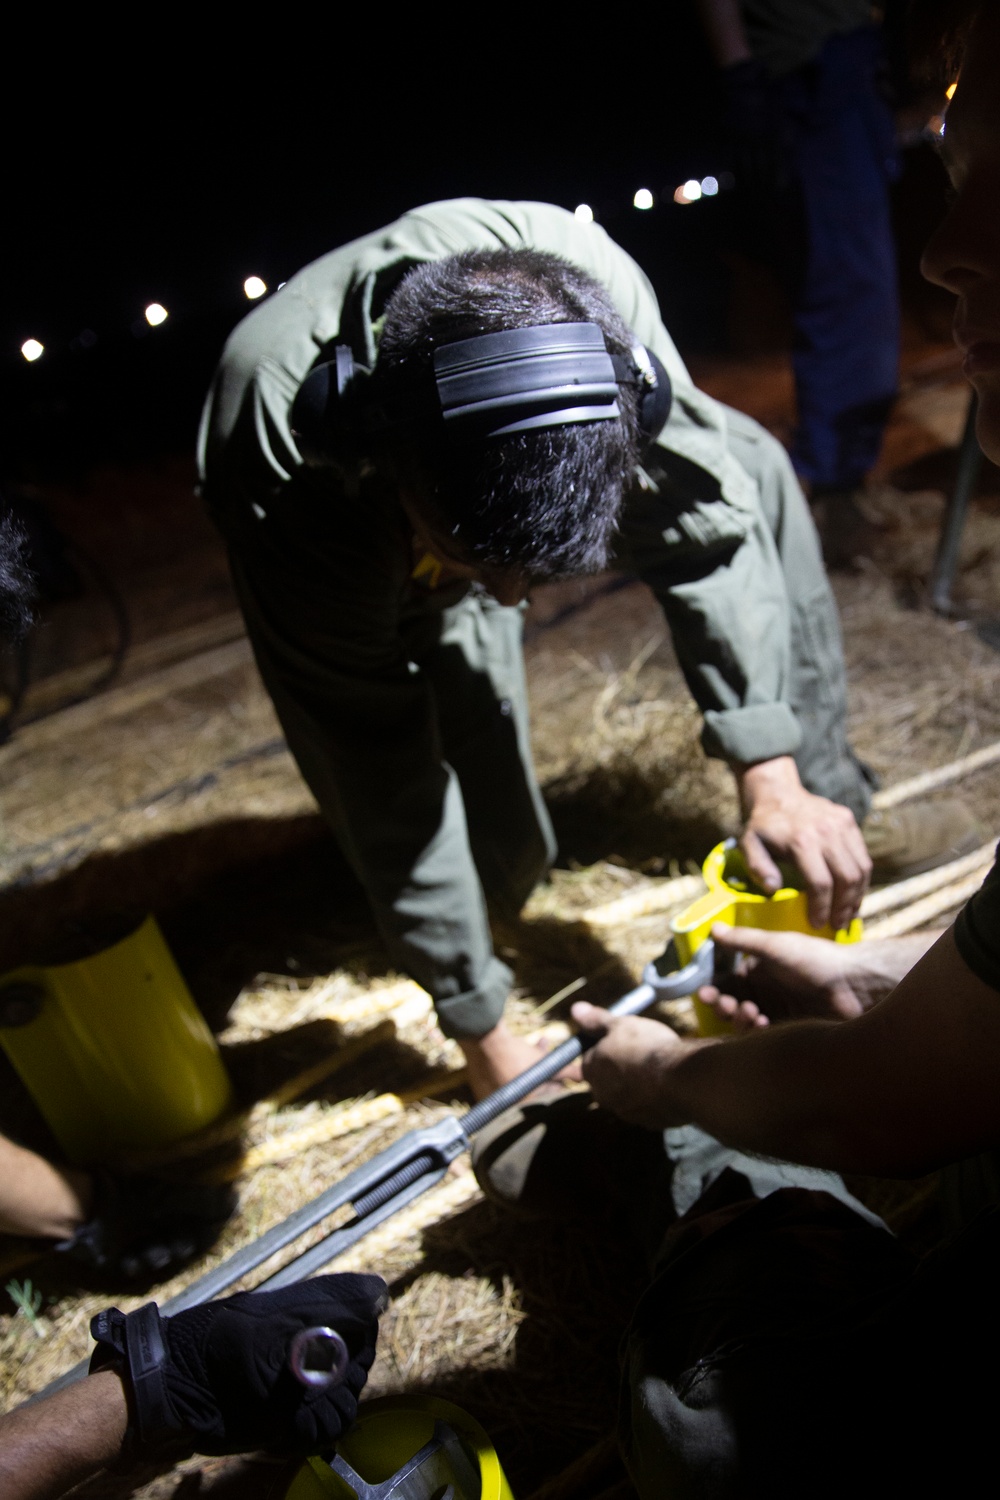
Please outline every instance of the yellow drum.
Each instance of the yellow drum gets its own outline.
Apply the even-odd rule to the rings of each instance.
[[[0,1042],[70,1161],[88,1165],[111,1159],[121,1150],[166,1145],[209,1124],[232,1107],[231,1086],[212,1033],[193,1001],[153,917],[148,917],[136,931],[105,950],[77,961],[50,967],[25,967],[0,978]]]
[[[446,1401],[427,1396],[396,1396],[377,1399],[361,1407],[356,1425],[336,1444],[340,1473],[324,1458],[311,1458],[297,1471],[285,1500],[374,1500],[374,1490],[398,1500],[438,1493],[451,1484],[456,1500],[514,1500],[497,1455],[482,1427],[468,1413]],[[424,1464],[408,1476],[406,1469],[430,1445]],[[431,1475],[430,1468],[436,1463],[439,1468]]]
[[[841,943],[854,943],[862,937],[861,919],[854,919],[849,928],[836,931],[829,927],[816,929],[809,923],[807,895],[799,886],[797,872],[782,864],[782,874],[787,883],[769,897],[760,893],[753,884],[740,850],[732,840],[714,847],[702,866],[708,891],[671,921],[671,929],[680,965],[688,963],[718,920],[734,925],[778,931],[799,931]],[[730,1026],[695,997],[693,1002],[702,1035],[723,1034]]]

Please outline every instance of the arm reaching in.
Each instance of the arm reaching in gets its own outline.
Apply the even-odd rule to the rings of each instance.
[[[193,1453],[232,1454],[262,1449],[281,1456],[308,1455],[331,1445],[351,1424],[374,1357],[379,1316],[385,1305],[385,1284],[379,1276],[344,1274],[319,1277],[274,1292],[242,1293],[162,1319],[153,1302],[125,1316],[112,1307],[92,1320],[92,1330],[99,1341],[88,1377],[42,1401],[0,1417],[0,1491],[6,1500],[55,1500],[72,1486],[113,1462],[162,1456],[177,1459]],[[290,1341],[301,1329],[325,1325],[335,1328],[347,1345],[348,1361],[342,1382],[328,1387],[303,1387],[288,1367]]]
[[[0,1492],[9,1500],[53,1500],[119,1457],[129,1418],[122,1381],[118,1373],[108,1370],[94,1374],[37,1404],[22,1407],[0,1417]]]
[[[655,1130],[692,1121],[728,1145],[750,1152],[841,1171],[907,1177],[996,1145],[1000,1137],[1000,1093],[995,1086],[1000,1060],[1000,993],[975,975],[962,958],[949,929],[885,1000],[851,1021],[810,1020],[762,1030],[738,1039],[683,1041],[657,1022],[636,1018],[609,1018],[603,1010],[578,1002],[573,1017],[586,1030],[605,1033],[602,1040],[584,1056],[583,1071],[598,1101],[625,1119]]]
[[[741,1033],[776,1022],[810,1017],[833,1020],[852,1020],[883,1000],[941,936],[940,930],[856,944],[842,944],[796,932],[773,932],[716,924],[712,932],[718,951],[740,955],[735,972],[724,981],[724,987],[704,986],[697,996]]]

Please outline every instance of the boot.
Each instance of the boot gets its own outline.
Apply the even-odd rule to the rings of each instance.
[[[873,882],[885,883],[925,872],[974,851],[985,843],[987,834],[963,799],[955,797],[931,802],[919,802],[868,814],[862,826],[862,832],[873,863]]]

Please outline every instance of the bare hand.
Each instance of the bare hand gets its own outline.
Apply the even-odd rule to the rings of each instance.
[[[736,971],[719,985],[702,986],[697,997],[731,1023],[738,1034],[778,1021],[808,1017],[842,1020],[854,1019],[893,987],[880,965],[866,963],[874,944],[860,948],[794,932],[771,932],[716,924],[711,930],[719,952],[739,952],[741,956]]]
[[[671,1069],[693,1044],[682,1041],[666,1024],[638,1017],[614,1017],[604,1009],[578,1001],[572,1008],[572,1016],[581,1030],[602,1036],[602,1040],[583,1054],[583,1075],[598,1102],[627,1122],[650,1129],[662,1129],[684,1122],[670,1108],[668,1080]]]
[[[846,807],[810,793],[801,784],[792,757],[781,757],[743,769],[739,779],[746,821],[739,843],[754,881],[769,895],[783,884],[776,857],[795,862],[809,896],[809,920],[816,929],[829,925],[836,930],[847,927],[857,912],[869,882],[872,865],[862,834],[852,813]]]

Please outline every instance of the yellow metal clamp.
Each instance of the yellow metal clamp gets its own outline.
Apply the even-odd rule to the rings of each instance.
[[[797,931],[841,943],[855,943],[862,937],[862,922],[856,917],[847,929],[836,931],[829,927],[815,928],[809,923],[807,894],[797,885],[798,873],[786,866],[780,866],[786,883],[770,897],[760,893],[754,885],[741,852],[733,839],[716,846],[704,861],[703,875],[709,890],[671,921],[671,929],[680,966],[688,963],[708,936],[715,922],[774,931]],[[722,1034],[729,1030],[729,1023],[717,1016],[712,1009],[692,997],[702,1035]]]
[[[334,1458],[311,1457],[297,1472],[284,1500],[376,1500],[407,1500],[451,1492],[457,1500],[514,1500],[498,1456],[482,1426],[465,1411],[449,1402],[431,1396],[407,1395],[381,1398],[361,1406],[356,1422],[338,1443]],[[423,1468],[413,1462],[423,1456]],[[439,1465],[431,1476],[428,1466]]]
[[[135,931],[105,950],[77,961],[50,967],[27,966],[0,978],[0,1042],[70,1161],[87,1164],[111,1161],[120,1150],[165,1145],[206,1126],[232,1107],[231,1085],[213,1035],[192,998],[154,919],[149,916]]]

